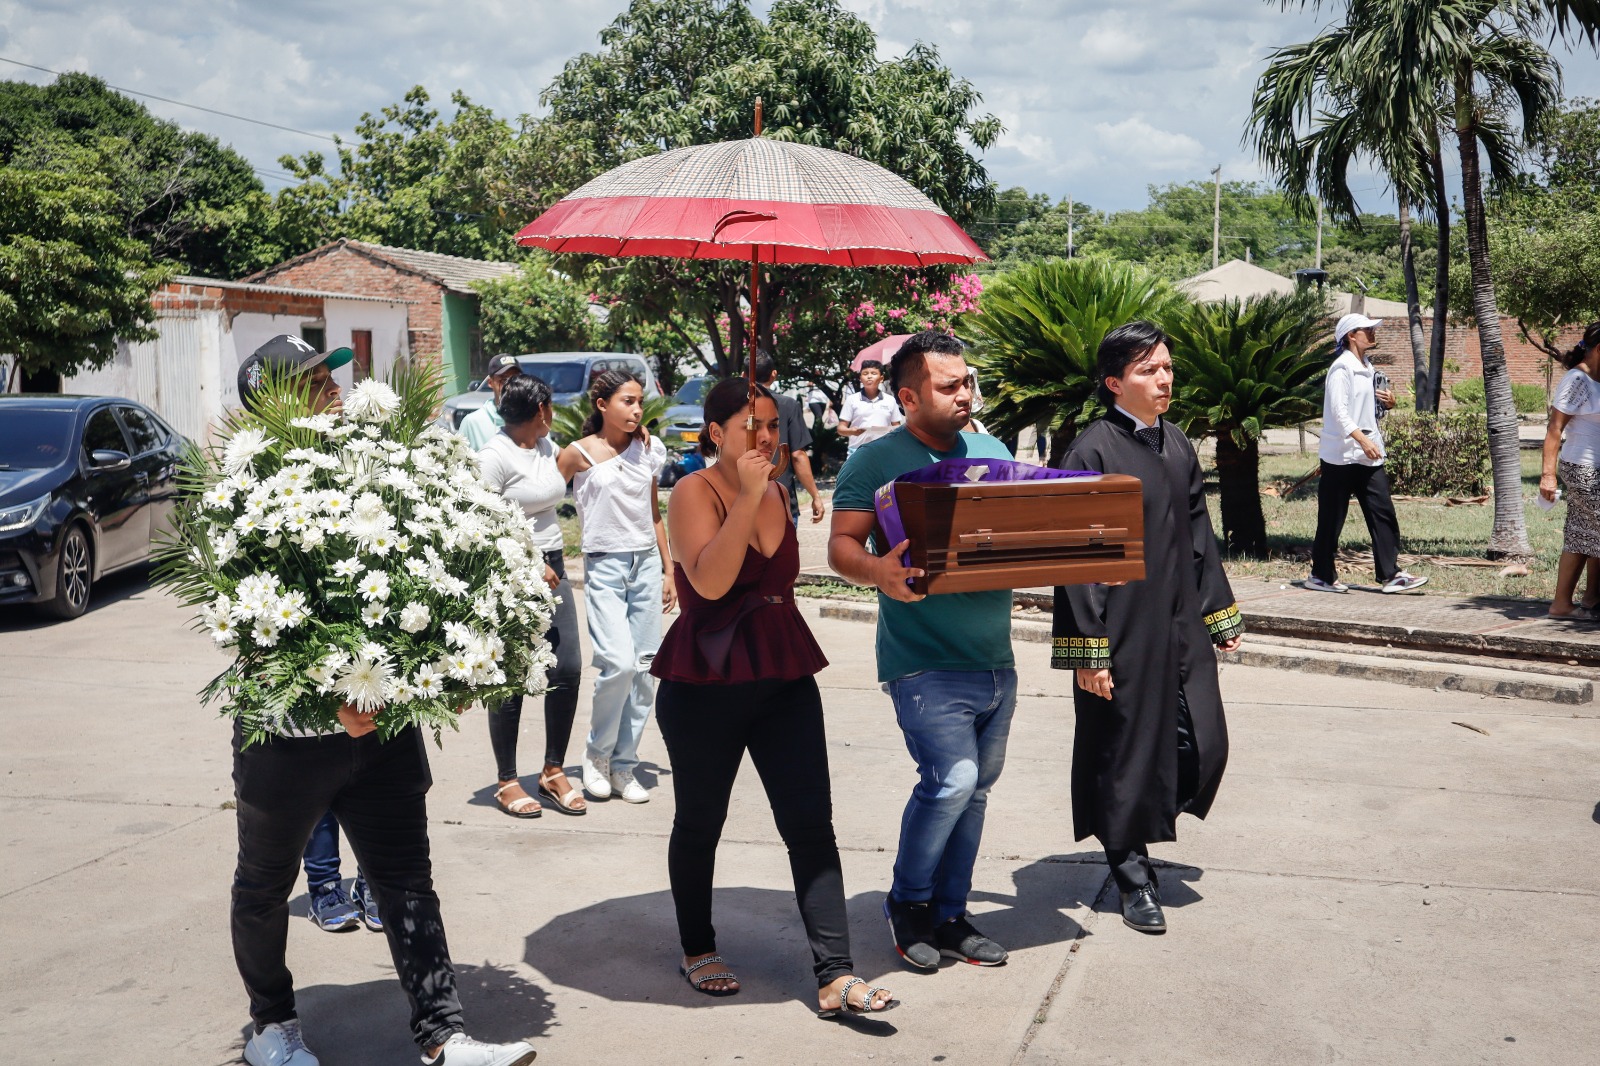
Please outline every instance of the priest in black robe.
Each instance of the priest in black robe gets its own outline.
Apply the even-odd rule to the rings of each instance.
[[[1120,892],[1124,922],[1143,932],[1166,931],[1149,844],[1176,840],[1175,821],[1181,811],[1203,818],[1214,800],[1226,763],[1228,743],[1215,651],[1236,649],[1244,626],[1220,560],[1204,497],[1201,467],[1185,434],[1162,418],[1172,399],[1173,371],[1167,337],[1151,323],[1133,322],[1109,332],[1098,350],[1099,392],[1109,413],[1077,437],[1066,457],[1065,468],[1133,475],[1141,480],[1146,578],[1113,586],[1098,584],[1056,588],[1051,666],[1076,671],[1076,723],[1071,786],[1075,838],[1098,837]]]

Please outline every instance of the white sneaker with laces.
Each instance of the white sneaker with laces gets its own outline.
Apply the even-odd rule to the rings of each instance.
[[[526,1066],[535,1060],[536,1052],[528,1043],[520,1041],[508,1044],[490,1044],[473,1039],[458,1031],[442,1045],[433,1057],[423,1056],[421,1060],[426,1066]]]
[[[1327,582],[1313,575],[1309,575],[1303,582],[1303,587],[1309,590],[1325,592],[1344,593],[1349,592],[1349,585],[1339,581]]]
[[[612,790],[627,803],[640,804],[648,802],[650,798],[648,792],[635,778],[631,771],[623,771],[610,774],[609,782]]]
[[[319,1059],[308,1050],[303,1040],[298,1019],[291,1019],[285,1022],[269,1024],[253,1035],[244,1048],[243,1057],[250,1066],[320,1066]]]
[[[1426,576],[1420,577],[1401,571],[1383,585],[1381,591],[1385,593],[1393,593],[1411,591],[1425,584],[1429,580]]]
[[[608,799],[612,794],[609,770],[609,759],[591,760],[586,754],[580,762],[582,784],[585,791],[597,799]]]

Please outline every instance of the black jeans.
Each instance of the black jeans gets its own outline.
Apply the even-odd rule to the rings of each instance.
[[[579,700],[582,663],[575,596],[566,576],[564,557],[560,551],[544,552],[545,561],[561,579],[553,593],[559,598],[547,636],[555,652],[556,662],[547,675],[550,687],[544,697],[545,743],[544,766],[564,766]],[[499,708],[487,716],[491,744],[497,764],[497,779],[504,783],[518,777],[516,758],[523,702],[521,694],[501,703]]]
[[[727,685],[661,681],[656,698],[657,720],[669,753],[676,809],[668,856],[669,873],[684,955],[693,956],[716,951],[712,912],[712,886],[717,848],[736,776],[746,749],[762,781],[780,834],[787,847],[797,900],[812,952],[819,988],[852,971],[841,865],[831,819],[831,790],[820,692],[812,677],[791,681],[768,681]]]
[[[378,902],[393,962],[411,1006],[413,1036],[421,1048],[439,1044],[464,1027],[437,897],[432,884],[425,795],[432,782],[421,732],[410,726],[385,744],[374,733],[355,739],[344,733],[310,738],[277,738],[242,749],[242,734],[235,730],[234,763],[239,851],[232,892],[231,929],[236,962],[249,994],[251,1015],[258,1027],[296,1017],[293,981],[285,959],[289,916],[288,899],[297,877],[302,853],[316,824],[330,808],[345,832]]]
[[[1322,460],[1318,494],[1318,519],[1312,554],[1312,575],[1331,584],[1336,578],[1335,557],[1352,495],[1358,501],[1368,528],[1375,564],[1375,573],[1379,582],[1386,582],[1398,574],[1399,530],[1386,471],[1383,466],[1372,467],[1359,464],[1333,464]]]

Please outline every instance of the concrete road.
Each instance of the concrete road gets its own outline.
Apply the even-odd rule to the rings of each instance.
[[[546,1063],[1312,1063],[1594,1062],[1600,1027],[1591,1006],[1599,996],[1600,722],[1588,711],[1237,667],[1223,671],[1233,740],[1233,762],[1209,822],[1180,822],[1181,843],[1160,846],[1171,933],[1152,939],[1122,926],[1097,848],[1072,841],[1066,786],[1072,727],[1066,675],[1045,669],[1042,647],[1022,646],[1020,702],[1007,771],[994,792],[973,903],[978,925],[1013,950],[1010,965],[989,971],[953,964],[930,976],[901,970],[879,915],[913,767],[873,677],[870,627],[814,620],[833,665],[824,675],[835,795],[858,971],[893,988],[904,1005],[879,1021],[819,1022],[785,858],[753,772],[741,777],[719,862],[719,946],[746,984],[735,1000],[694,996],[679,977],[664,858],[672,811],[671,778],[653,722],[643,749],[650,805],[596,804],[586,817],[512,821],[490,802],[493,765],[481,716],[433,753],[432,830],[436,875],[471,1030],[484,1038],[531,1037]],[[22,612],[0,612],[0,901],[0,967],[6,990],[0,1037],[14,1062],[212,1065],[237,1061],[248,1017],[227,941],[227,902],[234,847],[227,726],[193,696],[223,661],[173,604],[132,576],[111,582],[93,612],[70,624],[41,625]],[[289,940],[308,1040],[327,1066],[416,1062],[383,937],[363,931],[332,936],[296,919]],[[525,717],[524,770],[537,769],[541,724]]]

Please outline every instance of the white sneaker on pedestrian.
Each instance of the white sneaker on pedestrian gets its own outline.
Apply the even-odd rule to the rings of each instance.
[[[597,799],[608,799],[612,794],[609,770],[609,759],[591,760],[586,754],[581,761],[581,777],[584,790]]]
[[[508,1044],[489,1044],[471,1038],[458,1031],[444,1043],[433,1057],[423,1056],[421,1060],[426,1066],[526,1066],[535,1060],[536,1052],[528,1043],[520,1041]]]
[[[638,782],[631,771],[613,772],[609,778],[610,787],[618,796],[626,802],[634,804],[640,804],[648,802],[650,798],[647,790]]]
[[[1383,585],[1381,591],[1386,594],[1410,591],[1420,587],[1429,580],[1426,576],[1419,577],[1401,571]]]
[[[1349,592],[1349,585],[1339,581],[1327,582],[1313,575],[1308,575],[1303,583],[1303,587],[1309,590],[1325,592],[1344,593]]]
[[[244,1048],[243,1057],[250,1066],[319,1066],[319,1060],[304,1044],[298,1019],[291,1019],[285,1022],[269,1024],[253,1035]]]

